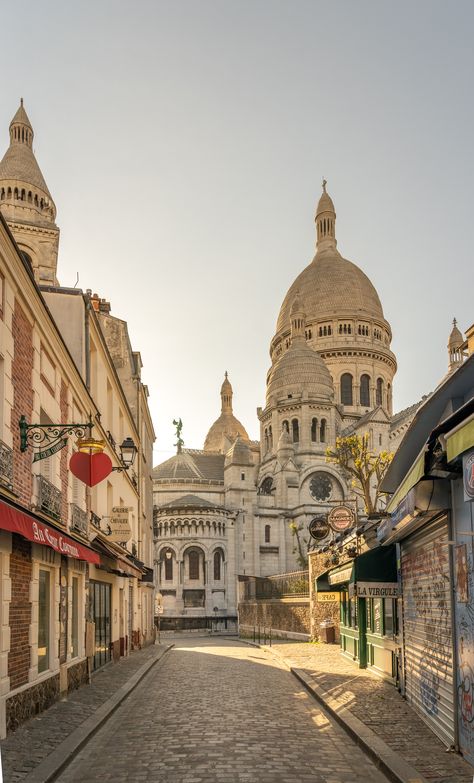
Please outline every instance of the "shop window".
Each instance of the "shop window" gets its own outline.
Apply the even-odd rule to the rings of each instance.
[[[79,576],[73,576],[71,586],[71,657],[74,658],[79,655],[79,599],[80,595],[79,586]]]
[[[352,385],[353,379],[351,373],[345,373],[341,375],[340,383],[340,387],[341,403],[344,405],[353,405],[353,394]]]
[[[389,637],[393,637],[395,632],[395,620],[394,603],[393,599],[384,599],[384,635]]]
[[[383,631],[382,623],[383,605],[383,599],[377,598],[373,600],[373,632],[378,635],[382,635]]]
[[[349,623],[350,627],[354,628],[358,628],[358,600],[356,595],[349,600]]]
[[[371,601],[370,599],[366,601],[366,617],[367,631],[372,631],[373,629],[372,612],[372,599]]]
[[[360,379],[360,405],[370,407],[370,380],[369,375],[363,374]]]
[[[51,590],[50,579],[51,575],[49,570],[40,569],[39,574],[38,616],[38,672],[41,673],[49,669],[50,661],[49,662],[50,652],[50,612]]]

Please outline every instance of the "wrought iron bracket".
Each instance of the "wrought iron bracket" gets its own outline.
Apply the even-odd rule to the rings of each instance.
[[[64,424],[28,424],[25,416],[22,415],[19,422],[20,436],[20,451],[25,452],[29,446],[38,447],[39,451],[34,454],[34,461],[48,457],[60,450],[66,445],[68,436],[75,436],[78,438],[83,438],[88,430],[88,436],[91,437],[91,431],[94,425],[91,419],[88,423],[82,424],[78,423]]]

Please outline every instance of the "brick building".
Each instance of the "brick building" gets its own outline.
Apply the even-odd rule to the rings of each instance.
[[[56,208],[32,151],[33,130],[22,104],[10,126],[10,147],[0,163],[0,697],[0,736],[52,703],[58,697],[88,681],[92,671],[154,639],[153,617],[151,456],[154,434],[147,403],[148,392],[141,379],[141,356],[131,348],[126,323],[110,314],[110,305],[89,292],[60,288],[56,273],[59,230],[55,224]],[[113,471],[91,489],[72,474],[69,465],[81,433],[101,443],[112,463]],[[120,446],[131,438],[137,451],[133,466],[126,466]],[[124,532],[116,536],[111,518],[117,507],[125,510]],[[71,425],[52,439],[47,427],[61,424]],[[43,427],[21,432],[19,422]]]

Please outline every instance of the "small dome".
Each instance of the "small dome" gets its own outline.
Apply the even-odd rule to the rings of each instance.
[[[271,372],[267,387],[267,405],[272,397],[278,398],[293,396],[300,396],[302,391],[306,391],[309,397],[331,400],[334,395],[333,381],[325,362],[318,353],[307,345],[304,337],[297,337],[292,340],[291,347],[278,359]]]
[[[221,415],[213,424],[209,430],[204,443],[204,450],[223,453],[230,440],[231,444],[238,436],[242,437],[245,441],[249,442],[249,437],[245,429],[238,419],[234,416],[232,406],[233,390],[226,371],[225,376],[221,389]]]
[[[317,206],[316,213],[316,217],[324,212],[331,212],[335,213],[335,209],[334,204],[331,198],[325,189],[324,189]]]

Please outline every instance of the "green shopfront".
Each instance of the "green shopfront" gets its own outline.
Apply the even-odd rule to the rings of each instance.
[[[398,592],[396,546],[387,547],[377,547],[362,554],[353,560],[342,564],[322,574],[316,581],[318,591],[338,591],[340,595],[340,642],[342,654],[359,664],[360,668],[369,667],[379,674],[397,683],[399,676],[399,656],[397,600]]]

